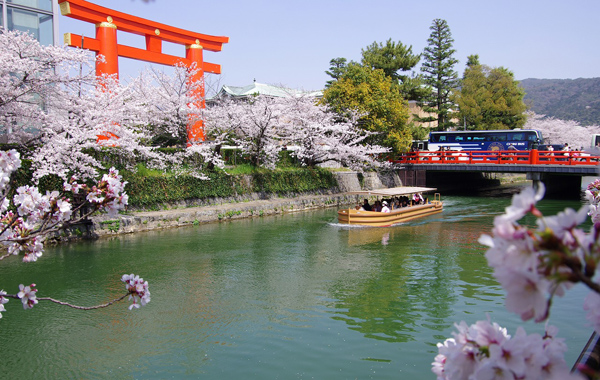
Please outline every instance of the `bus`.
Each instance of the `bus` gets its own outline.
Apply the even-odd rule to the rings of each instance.
[[[593,134],[592,137],[591,148],[600,148],[600,134]]]
[[[446,150],[485,151],[499,151],[515,149],[524,151],[529,150],[543,143],[542,133],[537,130],[525,130],[517,129],[515,130],[498,130],[476,131],[434,131],[430,132],[428,146],[429,151]]]

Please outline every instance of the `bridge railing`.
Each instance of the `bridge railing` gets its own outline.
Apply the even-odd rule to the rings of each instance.
[[[506,150],[502,151],[419,151],[403,154],[392,162],[400,164],[489,164],[508,165],[512,164],[531,165],[598,165],[600,162],[600,156],[596,156],[585,152],[575,151],[541,151],[533,149],[529,151]]]

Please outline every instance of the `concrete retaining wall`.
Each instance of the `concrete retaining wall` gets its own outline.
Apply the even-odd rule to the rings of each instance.
[[[86,230],[98,237],[176,227],[251,217],[271,215],[315,209],[333,207],[339,208],[363,202],[360,196],[346,194],[345,192],[376,188],[402,186],[397,174],[392,172],[382,173],[363,173],[362,187],[359,178],[359,174],[355,172],[335,172],[339,187],[318,194],[294,195],[287,197],[277,197],[259,193],[250,194],[239,197],[225,198],[215,198],[182,202],[172,205],[165,205],[163,210],[153,211],[131,210],[114,218],[109,218],[105,215],[97,216],[92,218],[93,225]],[[81,231],[76,231],[75,235],[80,235]]]
[[[129,214],[122,214],[115,218],[109,218],[105,215],[92,218],[94,227],[92,232],[99,236],[108,236],[118,234],[153,230],[220,221],[252,217],[263,216],[331,207],[341,207],[359,202],[358,196],[342,194],[330,194],[328,195],[308,195],[291,198],[273,198],[244,202],[224,203],[216,205],[157,211],[146,211]]]

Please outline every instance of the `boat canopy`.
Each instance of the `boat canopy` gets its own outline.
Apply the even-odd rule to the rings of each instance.
[[[418,193],[424,193],[433,191],[437,190],[436,188],[403,186],[402,187],[388,188],[377,189],[361,191],[356,191],[348,192],[348,194],[364,195],[369,196],[387,196],[408,195]]]

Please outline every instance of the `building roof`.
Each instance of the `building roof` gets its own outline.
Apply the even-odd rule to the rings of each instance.
[[[322,97],[322,91],[305,91],[259,83],[255,81],[250,85],[241,87],[233,86],[223,86],[219,92],[214,98],[228,97],[243,98],[255,95],[262,95],[274,97],[288,97],[305,95],[311,97]]]

